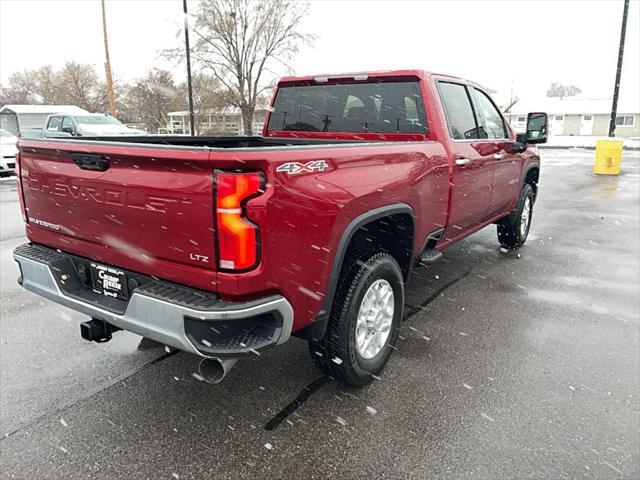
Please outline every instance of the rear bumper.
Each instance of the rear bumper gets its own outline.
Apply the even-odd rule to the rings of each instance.
[[[118,303],[89,289],[80,273],[82,266],[92,261],[38,245],[28,244],[15,248],[14,257],[21,270],[20,284],[26,289],[62,305],[164,344],[204,357],[236,357],[253,354],[261,350],[286,342],[290,336],[293,323],[293,308],[283,296],[275,295],[252,301],[238,303],[222,301],[214,294],[154,279],[130,272],[126,272],[137,280],[138,286],[132,288],[129,300]]]

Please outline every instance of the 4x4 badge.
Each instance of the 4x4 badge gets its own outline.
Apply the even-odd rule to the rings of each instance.
[[[323,171],[327,168],[327,164],[325,160],[318,160],[316,161],[310,161],[304,164],[297,162],[288,162],[278,166],[275,172],[283,172],[292,175],[307,172],[316,172]]]

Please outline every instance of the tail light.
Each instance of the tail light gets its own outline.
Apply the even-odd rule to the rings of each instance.
[[[220,269],[238,271],[245,270],[255,267],[259,260],[259,228],[246,217],[245,205],[248,200],[262,194],[263,177],[259,172],[239,173],[216,171],[215,175],[216,187],[216,206],[218,261]]]

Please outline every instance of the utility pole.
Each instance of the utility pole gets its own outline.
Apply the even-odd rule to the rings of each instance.
[[[617,107],[619,92],[621,74],[626,33],[626,28],[629,4],[629,0],[624,0],[624,5],[620,38],[616,76],[614,88],[614,92],[612,106],[609,129],[609,137],[614,137],[616,125],[616,121]]]
[[[191,136],[195,136],[194,114],[193,105],[192,83],[189,40],[188,21],[187,0],[183,0],[184,23],[185,41],[186,54],[187,72],[188,101],[189,105],[190,129]]]
[[[112,78],[110,61],[108,45],[107,30],[106,16],[105,5],[105,0],[101,0],[102,14],[103,29],[103,33],[105,52],[105,73],[107,84],[109,102],[111,114],[114,118],[116,115],[116,109]]]

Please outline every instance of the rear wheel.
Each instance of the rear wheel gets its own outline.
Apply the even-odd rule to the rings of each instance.
[[[522,189],[515,209],[509,216],[501,220],[497,225],[497,232],[499,241],[503,247],[512,249],[521,247],[526,241],[528,236],[531,224],[533,209],[534,195],[532,187],[528,184],[524,184]]]
[[[404,289],[402,272],[397,262],[392,256],[385,253],[370,253],[351,259],[348,268],[343,271],[325,335],[322,340],[309,342],[311,355],[316,366],[326,374],[346,384],[353,386],[362,386],[368,383],[383,370],[391,354],[398,337],[404,298]]]

